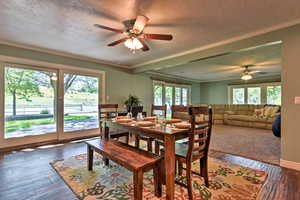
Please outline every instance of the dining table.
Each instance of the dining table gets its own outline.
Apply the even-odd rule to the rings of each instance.
[[[166,200],[173,200],[175,195],[175,173],[176,169],[175,164],[176,166],[175,159],[175,142],[180,139],[187,138],[190,131],[190,128],[177,128],[170,124],[160,124],[153,122],[153,126],[140,126],[136,120],[128,120],[120,121],[113,119],[107,119],[102,121],[104,130],[103,140],[110,140],[109,133],[109,129],[112,128],[126,130],[131,133],[137,136],[145,136],[149,137],[163,141],[165,149],[164,152],[165,182],[166,192]]]

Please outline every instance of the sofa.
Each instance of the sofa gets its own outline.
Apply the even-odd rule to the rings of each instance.
[[[211,105],[213,113],[213,124],[222,124],[249,127],[267,129],[272,129],[272,124],[276,117],[280,112],[280,106],[268,105],[239,105],[218,104]]]

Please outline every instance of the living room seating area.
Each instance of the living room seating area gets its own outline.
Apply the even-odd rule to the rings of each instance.
[[[275,119],[276,115],[278,115],[280,111],[280,106],[262,105],[245,105],[223,104],[214,104],[210,106],[212,106],[213,112],[213,123],[216,124],[232,125],[236,126],[249,127],[267,129],[272,129],[272,124]]]

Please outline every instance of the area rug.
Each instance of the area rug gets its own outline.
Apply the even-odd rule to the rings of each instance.
[[[106,167],[103,163],[101,155],[95,153],[94,164],[94,171],[91,172],[87,170],[87,155],[83,154],[59,161],[55,161],[51,164],[57,172],[80,200],[128,200],[133,199],[133,190],[132,173],[126,169],[116,164],[111,162],[110,166]],[[205,187],[203,180],[199,175],[193,175],[193,194],[195,200],[255,200],[267,177],[267,174],[263,171],[259,171],[241,166],[236,165],[213,158],[209,158],[209,188]],[[163,196],[160,198],[154,196],[153,179],[153,173],[150,171],[144,174],[144,179],[143,200],[163,200],[165,196],[165,187],[163,187]],[[181,200],[188,199],[187,190],[176,184],[175,193],[175,200]],[[193,169],[199,172],[199,162],[193,164]],[[181,181],[186,182],[185,178],[178,177]]]
[[[271,130],[252,128],[232,126],[222,125],[213,126],[212,136],[210,144],[210,149],[213,150],[236,155],[256,160],[261,161],[272,164],[279,165],[280,156],[281,152],[280,142],[280,138],[278,138],[273,135]]]

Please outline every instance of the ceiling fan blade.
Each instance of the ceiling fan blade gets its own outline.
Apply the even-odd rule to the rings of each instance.
[[[97,24],[94,24],[94,26],[100,28],[114,32],[119,33],[123,33],[123,31],[118,29],[116,29],[109,27]]]
[[[263,71],[255,70],[254,71],[250,71],[251,74],[253,74],[262,72]]]
[[[110,46],[114,46],[126,41],[128,38],[126,37],[127,38],[123,38],[113,42],[107,45]]]
[[[146,39],[162,40],[172,40],[173,38],[173,36],[169,34],[143,34],[143,37]]]
[[[137,34],[142,32],[145,26],[149,20],[149,18],[147,18],[147,17],[143,15],[138,15],[140,16],[137,16],[135,23],[132,29],[132,33],[133,32]]]
[[[139,38],[137,38],[141,43],[143,46],[142,50],[144,51],[148,51],[149,49],[148,45],[147,45],[143,39]]]

